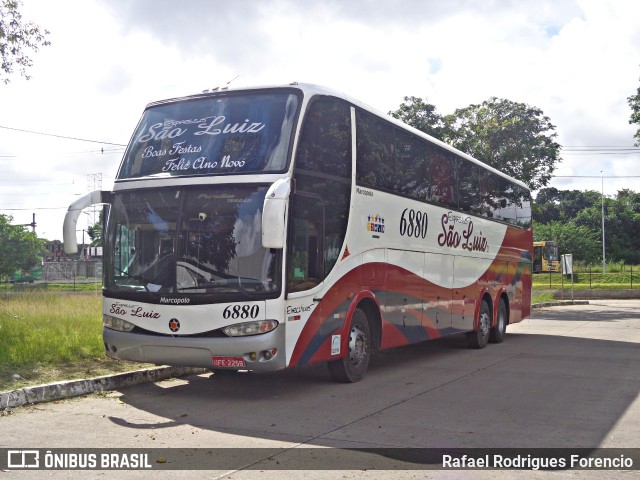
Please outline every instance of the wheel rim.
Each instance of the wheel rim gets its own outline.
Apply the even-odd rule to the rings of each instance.
[[[489,315],[486,312],[482,312],[479,319],[479,330],[481,334],[482,338],[488,335],[490,330],[490,326],[491,324]]]
[[[506,312],[501,307],[499,310],[498,317],[498,321],[497,330],[501,332],[504,331],[506,324]]]
[[[358,368],[366,358],[367,354],[367,346],[366,335],[364,331],[360,329],[359,325],[355,325],[351,328],[349,343],[349,351],[350,363],[354,368]]]

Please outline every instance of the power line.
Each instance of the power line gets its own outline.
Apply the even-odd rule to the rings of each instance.
[[[599,179],[604,178],[606,179],[611,178],[640,178],[640,176],[638,175],[610,176],[604,175],[606,176],[596,175],[592,176],[588,175],[552,175],[551,178],[595,178]]]
[[[67,209],[70,207],[66,206],[68,207],[47,207],[25,208],[0,208],[0,211],[21,211],[42,210],[56,210]]]
[[[562,149],[577,150],[612,150],[640,150],[640,147],[633,145],[562,145]]]
[[[126,144],[120,144],[102,141],[86,139],[75,137],[66,136],[41,132],[39,132],[23,129],[8,127],[0,125],[0,129],[3,129],[28,133],[38,135],[47,136],[78,141],[111,145],[126,147]]]
[[[640,154],[640,148],[627,146],[562,146],[562,153],[566,155],[615,155]]]
[[[612,155],[627,155],[640,154],[640,150],[632,151],[611,151],[607,152],[603,151],[597,151],[581,151],[569,152],[563,151],[563,155],[568,155],[572,156],[579,155],[585,156],[592,155],[590,156]]]
[[[39,184],[39,186],[66,186],[75,185],[71,182],[59,183],[52,183],[46,180],[21,180],[16,182],[16,181],[8,183],[0,182],[0,186],[12,186],[25,185],[35,183]]]

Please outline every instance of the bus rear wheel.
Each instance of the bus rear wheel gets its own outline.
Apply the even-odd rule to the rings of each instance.
[[[504,341],[508,319],[506,304],[502,298],[499,301],[498,312],[498,316],[496,322],[496,326],[491,329],[489,340],[492,343],[500,343]]]
[[[344,358],[337,360],[328,362],[328,369],[333,380],[337,382],[350,383],[355,383],[363,378],[368,367],[371,351],[370,329],[367,317],[363,310],[357,308],[352,316],[349,329],[348,350]]]
[[[477,325],[475,330],[468,332],[466,337],[468,346],[472,348],[480,349],[485,347],[489,340],[491,325],[491,311],[487,301],[483,299],[477,321]]]

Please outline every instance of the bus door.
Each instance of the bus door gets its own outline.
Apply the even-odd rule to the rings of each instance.
[[[476,284],[485,272],[487,266],[485,262],[478,258],[463,256],[455,256],[454,259],[452,299],[452,327],[457,330],[462,330],[467,331],[473,329],[475,318],[475,312],[479,288],[464,288]]]
[[[317,286],[324,278],[323,253],[323,246],[325,215],[322,199],[317,196],[303,193],[296,193],[293,197],[291,210],[289,254],[287,276],[288,292],[296,292],[309,290]]]
[[[374,293],[383,289],[386,283],[386,254],[385,249],[375,249],[373,250],[365,251],[362,256],[363,266],[361,270],[361,284],[363,288],[373,291]]]
[[[453,256],[436,253],[425,253],[425,274],[426,278],[424,296],[423,325],[428,332],[431,328],[443,331],[442,334],[446,334],[446,331],[451,329],[452,323],[451,313],[452,299],[452,285],[454,263]],[[433,336],[430,331],[430,338],[439,335],[435,331]]]
[[[542,261],[543,247],[541,246],[536,246],[538,245],[534,246],[534,252],[533,271],[534,273],[538,273],[543,271]]]
[[[388,265],[387,286],[385,296],[385,320],[393,324],[401,334],[400,338],[404,337],[404,342],[413,343],[429,339],[423,326],[424,294],[424,253],[420,252],[396,250],[388,250]]]
[[[379,248],[363,252],[362,257],[362,265],[360,269],[360,290],[371,291],[376,297],[384,317],[387,305],[389,301],[387,289],[387,276],[386,249]]]

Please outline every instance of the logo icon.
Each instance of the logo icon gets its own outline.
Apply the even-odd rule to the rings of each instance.
[[[40,452],[37,450],[8,450],[8,458],[7,464],[8,468],[18,468],[22,469],[27,468],[39,468],[39,456]]]
[[[169,329],[174,333],[179,331],[180,327],[180,323],[178,319],[177,319],[174,318],[169,321]]]
[[[377,233],[385,233],[385,222],[384,218],[378,214],[374,215],[369,215],[367,221],[367,231]]]

